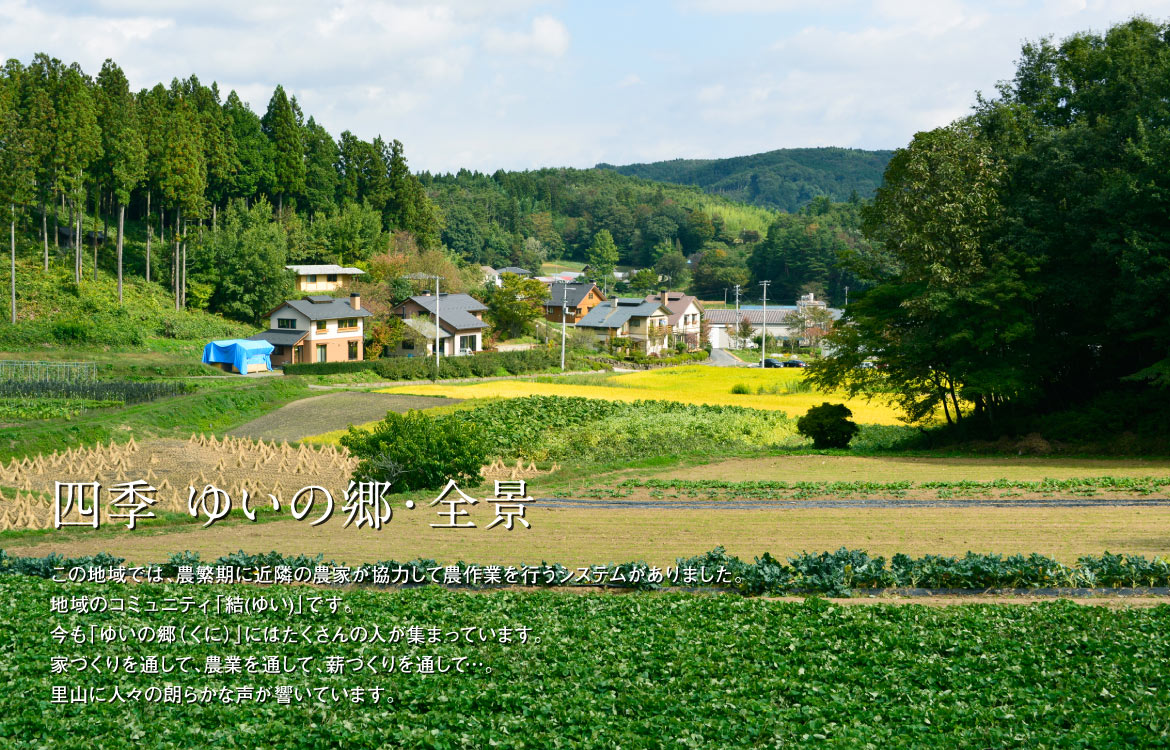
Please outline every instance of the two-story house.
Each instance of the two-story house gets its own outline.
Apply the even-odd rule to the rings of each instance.
[[[552,322],[562,323],[562,306],[568,307],[563,319],[566,324],[575,324],[596,306],[607,299],[593,282],[569,283],[559,280],[549,284],[550,298],[544,302],[545,318]]]
[[[577,323],[577,327],[594,330],[598,343],[604,344],[615,338],[627,338],[647,354],[658,354],[669,345],[670,337],[668,320],[671,312],[657,301],[648,301],[637,298],[623,298],[615,297],[594,307]]]
[[[690,348],[697,348],[700,343],[701,323],[704,312],[702,305],[696,297],[680,292],[673,292],[665,291],[657,295],[648,295],[645,301],[657,301],[670,310],[670,314],[668,322],[672,329],[672,333],[680,340],[685,341]]]
[[[482,335],[488,324],[482,320],[482,314],[488,307],[467,294],[442,293],[437,298],[432,294],[417,295],[409,298],[394,308],[393,313],[403,319],[404,323],[423,337],[427,343],[427,350],[419,352],[413,340],[403,339],[395,353],[408,356],[419,356],[434,355],[436,347],[435,315],[438,316],[438,337],[441,355],[456,356],[471,354],[483,350]]]
[[[298,292],[307,293],[329,293],[350,288],[352,279],[365,273],[361,269],[350,267],[344,267],[334,264],[318,264],[316,265],[288,265],[287,268],[296,274],[295,288]]]
[[[372,314],[361,307],[361,296],[354,292],[347,300],[325,295],[311,295],[302,299],[286,301],[269,313],[270,325],[268,330],[248,338],[267,341],[275,347],[270,360],[274,366],[292,363],[324,362],[361,360],[364,356],[364,319]]]

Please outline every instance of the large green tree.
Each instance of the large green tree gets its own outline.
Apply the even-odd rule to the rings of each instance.
[[[549,295],[548,288],[544,283],[532,278],[524,278],[507,272],[501,276],[501,286],[492,290],[487,301],[488,310],[485,315],[499,338],[512,338],[520,335],[537,319],[543,315],[543,306]]]
[[[206,245],[193,264],[192,280],[209,288],[207,303],[208,309],[238,320],[254,324],[261,323],[264,315],[292,294],[292,275],[285,267],[287,260],[287,239],[283,227],[274,218],[271,204],[261,197],[248,209],[241,200],[232,201],[224,213],[222,228],[207,239]]]
[[[305,188],[304,147],[301,130],[293,107],[282,86],[278,85],[274,91],[262,121],[263,131],[272,144],[273,152],[274,180],[270,190],[277,198],[278,212],[283,213],[284,197],[302,194]]]
[[[881,248],[869,258],[857,257],[857,268],[867,268],[877,286],[851,302],[843,323],[833,335],[839,353],[813,369],[820,384],[866,388],[874,378],[894,389],[911,419],[927,419],[941,409],[948,419],[997,430],[1027,425],[1038,416],[1107,394],[1170,382],[1170,242],[1165,219],[1170,212],[1170,26],[1139,18],[1100,33],[1079,33],[1057,44],[1047,40],[1025,46],[1014,79],[1001,85],[997,98],[979,101],[974,115],[945,128],[921,134],[895,155],[866,219],[866,233]],[[856,367],[862,358],[877,355],[888,368],[879,375]],[[1147,419],[1164,396],[1133,417]]]
[[[119,304],[123,298],[123,262],[125,210],[133,192],[145,175],[146,149],[138,121],[136,105],[124,73],[113,61],[106,59],[97,79],[98,121],[101,130],[104,155],[100,176],[114,197],[117,207],[117,238],[116,242],[117,286]]]

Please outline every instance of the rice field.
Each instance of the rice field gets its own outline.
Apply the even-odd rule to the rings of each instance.
[[[898,410],[880,402],[812,391],[800,392],[803,373],[795,369],[716,368],[699,364],[598,377],[590,376],[583,382],[542,382],[507,380],[466,384],[415,384],[382,389],[384,393],[442,396],[464,399],[485,398],[510,398],[537,395],[575,396],[598,399],[627,401],[644,400],[668,400],[694,404],[727,405],[787,412],[790,417],[800,417],[810,408],[827,400],[847,405],[858,423],[900,425]],[[750,391],[746,393],[732,393],[733,389]]]

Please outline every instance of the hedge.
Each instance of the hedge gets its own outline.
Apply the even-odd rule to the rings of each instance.
[[[441,358],[437,379],[465,378],[516,375],[559,368],[560,363],[560,351],[535,349],[509,352],[483,352],[470,356]],[[322,375],[366,371],[372,371],[385,380],[402,380],[435,379],[435,367],[433,359],[428,357],[392,357],[374,360],[288,364],[283,370],[290,375]],[[574,353],[569,353],[566,358],[566,369],[597,369],[599,366]]]

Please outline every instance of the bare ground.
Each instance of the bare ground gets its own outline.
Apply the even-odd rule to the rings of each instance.
[[[260,440],[297,441],[310,436],[382,419],[390,411],[402,413],[410,410],[457,403],[457,399],[397,395],[369,392],[338,391],[295,401],[229,432],[233,436]]]

